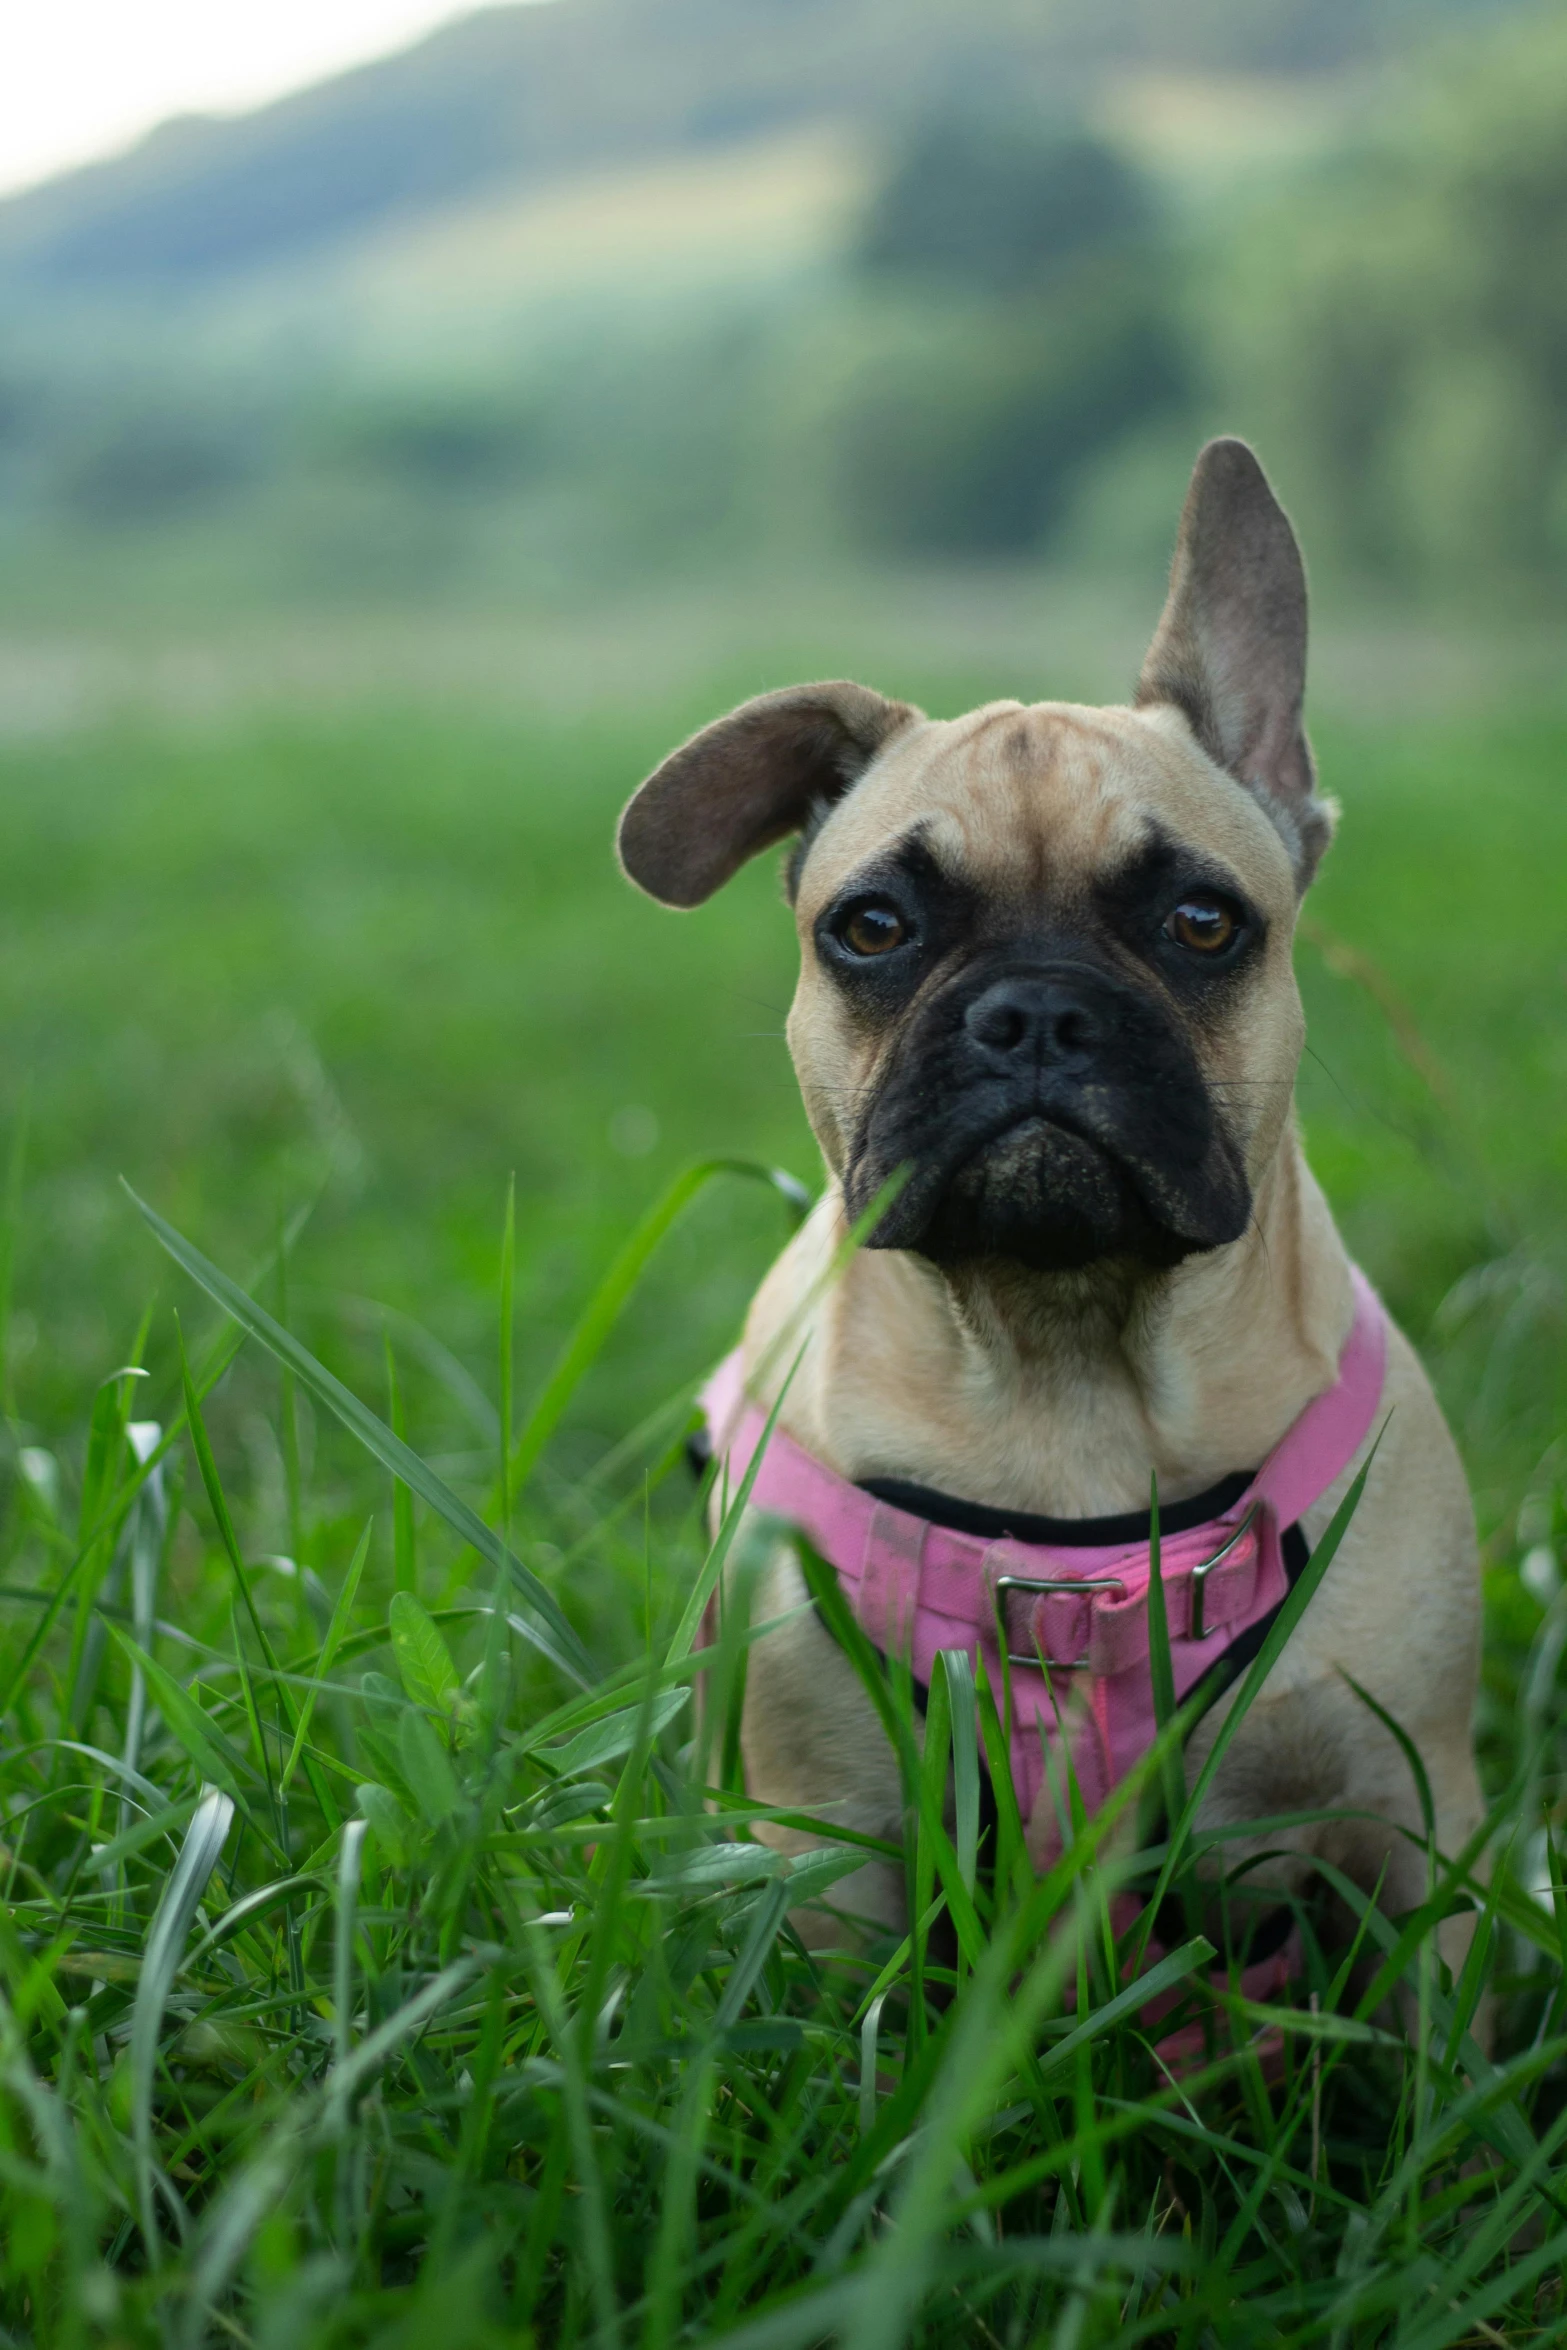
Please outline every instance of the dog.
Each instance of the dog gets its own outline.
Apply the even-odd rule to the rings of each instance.
[[[1290,1534],[1304,1559],[1376,1445],[1365,1490],[1338,1553],[1223,1759],[1200,1815],[1205,1829],[1320,1809],[1356,1815],[1231,1843],[1231,1865],[1268,1850],[1264,1882],[1300,1894],[1324,1857],[1400,1913],[1425,1898],[1426,1864],[1418,1791],[1400,1743],[1345,1679],[1353,1674],[1423,1755],[1441,1850],[1459,1850],[1482,1815],[1469,1731],[1480,1654],[1477,1543],[1464,1473],[1421,1363],[1360,1282],[1304,1157],[1292,1101],[1305,1024],[1291,959],[1296,914],[1334,829],[1304,730],[1307,588],[1294,532],[1249,447],[1226,437],[1199,454],[1180,524],[1167,601],[1129,707],[998,701],[947,722],[847,681],[798,686],[749,701],[674,751],[629,801],[618,834],[624,873],[667,907],[696,907],[757,853],[793,836],[785,872],[802,954],[787,1040],[829,1178],[825,1195],[760,1285],[724,1406],[759,1421],[781,1400],[774,1435],[829,1520],[858,1528],[838,1564],[866,1622],[872,1567],[850,1556],[868,1510],[893,1546],[875,1624],[907,1645],[924,1556],[987,1585],[972,1617],[977,1655],[998,1580],[1035,1610],[1012,1680],[1042,1686],[1050,1604],[1077,1610],[1065,1647],[1090,1641],[1128,1593],[992,1571],[1086,1525],[1104,1556],[1157,1494],[1167,1535],[1193,1507],[1235,1544],[1234,1498],[1303,1426],[1335,1409],[1360,1337],[1358,1417]],[[812,1607],[794,1548],[778,1544],[763,1571],[740,1733],[751,1797],[900,1842],[905,1804],[897,1761],[850,1660]],[[837,1886],[841,1911],[905,1931],[904,1872],[874,1859]],[[1200,1618],[1195,1579],[1169,1624],[1187,1687],[1225,1635]],[[1291,1576],[1287,1540],[1266,1589],[1251,1565],[1252,1653]],[[1026,1828],[1037,1861],[1059,1848],[1060,1820],[1048,1785],[1035,1790]],[[1229,1698],[1191,1734],[1188,1767],[1202,1764]],[[1148,1680],[1143,1662],[1106,1650],[1134,1695]],[[762,1826],[775,1847],[805,1850],[809,1835]],[[870,1228],[833,1277],[857,1218]]]

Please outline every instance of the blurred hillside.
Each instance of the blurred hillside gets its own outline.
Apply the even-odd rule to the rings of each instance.
[[[1409,596],[1517,606],[1559,596],[1567,560],[1567,47],[1559,14],[1493,0],[1097,0],[556,0],[480,11],[410,49],[243,118],[171,123],[129,154],[0,204],[0,616],[34,623],[367,606],[593,605],[637,582],[1048,563],[1075,573],[1157,569],[1195,440],[1218,426],[1250,433],[1306,516],[1319,575]]]
[[[411,48],[235,121],[170,122],[128,157],[73,174],[0,208],[0,257],[14,286],[109,289],[197,280],[281,262],[394,217],[427,212],[482,190],[699,150],[824,121],[862,125],[929,102],[1006,96],[1056,107],[1082,99],[1110,67],[1314,72],[1373,55],[1420,25],[1493,13],[1497,0],[1198,0],[1176,12],[1139,0],[701,0],[558,0],[556,5],[486,7]]]

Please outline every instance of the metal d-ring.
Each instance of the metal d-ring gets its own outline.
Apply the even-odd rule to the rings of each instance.
[[[1250,1529],[1261,1508],[1260,1501],[1254,1503],[1230,1539],[1208,1559],[1192,1569],[1190,1577],[1191,1594],[1188,1638],[1199,1641],[1207,1636],[1205,1616],[1205,1582],[1209,1573],[1224,1562]]]
[[[1044,1579],[1005,1575],[996,1578],[994,1589],[998,1596],[1008,1589],[1019,1588],[1033,1593],[1045,1595],[1113,1589],[1125,1596],[1124,1581],[1114,1577]],[[1047,1660],[1052,1669],[1067,1671],[1087,1669],[1091,1661],[1088,1654],[1074,1660]],[[1007,1651],[1008,1663],[1039,1669],[1041,1662],[1040,1654],[1020,1655]],[[1003,1605],[1002,1614],[1003,1627],[1005,1620]]]

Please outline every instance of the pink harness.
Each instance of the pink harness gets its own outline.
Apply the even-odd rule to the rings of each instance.
[[[751,1503],[797,1525],[839,1574],[844,1593],[871,1642],[884,1653],[907,1656],[916,1680],[928,1686],[939,1649],[954,1648],[984,1658],[993,1686],[1000,1686],[999,1626],[1010,1661],[1013,1714],[1011,1766],[1022,1817],[1031,1818],[1045,1778],[1045,1746],[1066,1726],[1083,1805],[1090,1814],[1152,1745],[1156,1730],[1146,1621],[1151,1549],[1147,1538],[1090,1545],[976,1538],[898,1508],[839,1476],[775,1428],[751,1491]],[[1243,1492],[1215,1517],[1194,1528],[1162,1536],[1161,1560],[1176,1696],[1182,1699],[1242,1636],[1273,1613],[1289,1589],[1281,1538],[1344,1472],[1369,1434],[1383,1389],[1387,1329],[1384,1308],[1358,1268],[1352,1268],[1355,1312],[1334,1385],[1308,1405]],[[726,1454],[729,1490],[737,1488],[765,1431],[766,1414],[745,1395],[738,1352],[722,1364],[702,1396],[714,1450]],[[1084,1702],[1062,1706],[1062,1673]]]

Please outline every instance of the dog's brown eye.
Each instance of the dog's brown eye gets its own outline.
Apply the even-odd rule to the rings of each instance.
[[[1219,954],[1232,943],[1240,926],[1235,910],[1218,897],[1194,896],[1181,902],[1171,914],[1166,925],[1168,935],[1183,947],[1204,955]]]
[[[904,920],[890,904],[873,901],[854,908],[842,923],[838,934],[842,941],[856,956],[873,957],[885,954],[903,943],[908,934]]]

